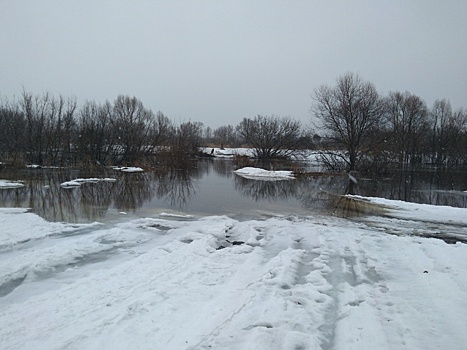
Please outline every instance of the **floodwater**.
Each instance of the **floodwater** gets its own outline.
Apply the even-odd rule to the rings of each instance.
[[[142,173],[123,173],[108,168],[91,172],[74,169],[26,169],[12,171],[6,167],[0,170],[0,179],[25,181],[25,187],[13,189],[0,189],[0,207],[25,207],[50,221],[78,222],[111,221],[127,218],[154,216],[162,213],[175,214],[188,214],[196,216],[213,215],[226,215],[239,219],[255,218],[272,215],[340,214],[335,200],[336,196],[349,193],[367,196],[374,196],[430,204],[467,207],[467,171],[416,171],[409,173],[399,173],[390,177],[376,180],[360,179],[356,184],[350,181],[347,176],[337,175],[332,176],[326,175],[304,176],[293,180],[267,181],[246,179],[234,174],[235,167],[232,160],[214,159],[202,159],[187,169],[173,169],[162,171],[150,171]],[[75,178],[116,178],[115,182],[84,183],[78,188],[62,188],[60,184]]]

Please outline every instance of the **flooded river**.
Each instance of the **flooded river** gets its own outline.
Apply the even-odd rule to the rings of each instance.
[[[139,173],[124,173],[108,168],[92,172],[74,169],[31,169],[13,170],[6,168],[0,169],[0,179],[15,181],[24,181],[24,187],[9,189],[0,189],[0,207],[26,207],[49,221],[84,222],[121,220],[122,216],[131,217],[152,216],[163,213],[201,216],[208,215],[226,215],[241,219],[280,214],[287,215],[309,215],[315,213],[340,214],[331,197],[348,193],[432,204],[467,208],[467,172],[448,172],[422,171],[395,174],[391,177],[375,180],[359,178],[357,183],[349,182],[349,177],[340,175],[320,175],[299,177],[293,180],[265,181],[247,179],[234,174],[235,166],[231,160],[207,159],[198,161],[187,169],[156,170]],[[113,182],[82,183],[80,187],[64,188],[60,184],[78,178],[114,178]]]

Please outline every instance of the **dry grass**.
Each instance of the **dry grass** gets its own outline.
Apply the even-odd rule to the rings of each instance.
[[[376,215],[381,216],[387,214],[386,206],[382,205],[376,204],[364,199],[357,198],[351,197],[344,195],[331,195],[331,207],[335,209],[333,209],[333,214],[344,217],[367,216]]]

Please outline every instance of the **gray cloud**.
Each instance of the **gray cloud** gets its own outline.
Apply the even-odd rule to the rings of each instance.
[[[449,97],[455,109],[467,105],[467,76],[465,66],[467,59],[467,1],[291,1],[204,1],[4,1],[0,6],[0,95],[9,98],[20,95],[23,86],[28,91],[39,94],[45,91],[66,96],[76,96],[79,102],[112,100],[119,94],[135,95],[154,111],[160,110],[173,119],[201,121],[212,127],[228,124],[237,124],[243,117],[264,114],[289,115],[307,123],[311,117],[309,111],[313,90],[323,84],[332,84],[339,75],[352,70],[373,83],[383,95],[392,90],[409,91],[422,97],[429,105],[437,98]]]

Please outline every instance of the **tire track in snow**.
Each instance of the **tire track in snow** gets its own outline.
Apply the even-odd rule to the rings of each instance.
[[[304,249],[302,241],[303,235],[296,234],[288,221],[284,227],[268,228],[255,225],[254,232],[260,232],[261,246],[255,249],[263,258],[256,279],[250,281],[245,287],[246,292],[251,293],[246,304],[242,304],[217,327],[199,343],[189,349],[225,349],[238,348],[243,344],[262,344],[261,349],[303,349],[316,348],[320,342],[315,336],[320,316],[315,310],[322,301],[320,296],[312,295],[314,291],[310,289],[307,277],[313,268],[310,263],[318,253]]]
[[[384,286],[384,282],[375,267],[360,246],[359,234],[355,234],[355,238],[345,233],[335,233],[327,232],[325,238],[321,239],[320,254],[315,260],[322,267],[321,271],[323,278],[328,282],[328,290],[324,291],[329,298],[326,306],[323,323],[319,328],[322,335],[321,349],[326,350],[339,348],[345,343],[347,349],[353,348],[351,343],[359,343],[367,337],[373,337],[365,327],[367,322],[361,318],[366,317],[376,320],[380,317],[373,307],[375,303],[374,293],[380,294]],[[382,327],[376,327],[373,324],[371,332],[378,334],[383,340],[385,337]],[[347,337],[348,333],[352,336]]]

